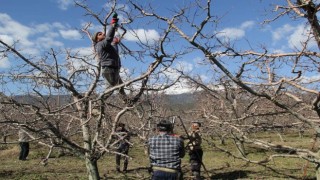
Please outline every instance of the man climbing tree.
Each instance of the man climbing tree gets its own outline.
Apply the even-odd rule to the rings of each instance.
[[[120,39],[115,37],[115,33],[117,28],[118,28],[118,14],[114,13],[109,31],[108,31],[106,35],[104,32],[95,32],[92,36],[91,38],[94,43],[94,47],[97,53],[100,63],[101,63],[102,73],[103,76],[109,85],[109,87],[116,86],[114,85],[122,84],[123,82],[120,76],[121,61],[120,58],[117,45],[119,44],[120,40]],[[123,87],[121,87],[119,91],[120,94],[122,99],[126,100],[126,94]],[[106,96],[112,95],[112,91],[111,93],[106,94]],[[106,90],[108,87],[107,85]]]

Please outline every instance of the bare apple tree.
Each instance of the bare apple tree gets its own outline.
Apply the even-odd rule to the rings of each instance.
[[[277,2],[272,13],[270,10],[271,18],[267,18],[262,24],[272,23],[282,18],[286,18],[290,20],[298,19],[305,24],[304,29],[305,37],[298,45],[292,44],[292,48],[286,52],[275,51],[266,45],[262,45],[258,47],[252,47],[256,42],[248,40],[248,48],[246,49],[235,40],[222,36],[225,32],[218,27],[218,23],[223,21],[223,14],[215,14],[213,8],[216,2],[210,0],[204,1],[198,0],[174,9],[171,14],[164,15],[150,6],[144,6],[135,1],[130,1],[142,16],[166,23],[173,28],[175,36],[184,39],[183,49],[187,49],[191,52],[198,52],[202,54],[202,59],[200,67],[209,67],[211,71],[209,82],[201,78],[201,74],[181,73],[190,83],[197,90],[201,89],[206,94],[199,97],[203,105],[198,108],[199,117],[203,117],[216,134],[220,137],[222,143],[225,135],[234,139],[241,155],[236,155],[225,149],[214,145],[218,149],[245,161],[262,165],[277,157],[300,158],[319,165],[320,161],[319,155],[311,150],[306,148],[293,147],[282,144],[276,144],[260,139],[256,139],[252,134],[261,130],[277,130],[280,138],[282,139],[282,130],[288,128],[298,129],[306,128],[319,135],[319,68],[320,28],[317,14],[320,9],[320,2],[311,0],[305,1],[298,0],[294,2],[290,0]],[[262,148],[277,152],[260,160],[252,160],[246,157],[244,144],[253,144]]]
[[[130,75],[123,84],[110,88],[106,93],[125,87],[130,94],[131,104],[126,104],[118,100],[116,95],[104,99],[100,98],[102,83],[100,73],[100,65],[95,59],[94,51],[84,54],[79,51],[60,49],[43,49],[42,56],[32,56],[25,52],[21,51],[18,39],[11,43],[0,38],[0,57],[7,57],[18,63],[8,71],[1,72],[1,85],[8,88],[14,84],[17,90],[1,99],[1,111],[10,113],[1,113],[1,123],[11,127],[22,126],[35,135],[33,140],[45,143],[50,147],[59,147],[69,150],[85,159],[89,179],[100,179],[97,161],[107,152],[112,152],[111,137],[118,121],[130,118],[134,127],[141,132],[138,136],[145,140],[149,134],[151,121],[155,118],[170,115],[156,103],[159,92],[180,82],[187,82],[192,87],[203,92],[193,113],[193,117],[203,117],[208,125],[210,136],[219,138],[223,144],[225,138],[232,138],[241,154],[234,154],[229,150],[208,141],[214,147],[236,158],[252,163],[267,166],[269,161],[276,157],[301,158],[313,163],[320,164],[319,154],[308,149],[277,144],[256,138],[253,134],[261,130],[276,130],[282,139],[282,128],[305,128],[314,130],[318,134],[320,98],[318,88],[320,78],[306,78],[319,73],[319,49],[315,49],[312,43],[319,45],[319,23],[316,15],[320,8],[315,1],[281,1],[275,7],[273,16],[262,23],[272,23],[282,18],[300,18],[305,20],[306,37],[298,47],[293,47],[287,52],[274,51],[266,45],[254,47],[250,44],[257,44],[248,40],[247,50],[237,41],[223,37],[224,31],[218,28],[219,22],[223,21],[223,15],[215,13],[212,9],[217,2],[200,0],[193,1],[177,6],[165,15],[146,3],[131,0],[125,1],[111,1],[110,9],[103,8],[96,13],[83,1],[75,1],[76,5],[84,10],[87,16],[93,19],[80,29],[90,38],[91,24],[98,23],[105,32],[112,13],[117,12],[123,16],[122,28],[156,27],[161,36],[156,40],[144,40],[134,29],[130,33],[137,38],[135,49],[122,45],[124,57],[138,63],[149,64],[137,75]],[[203,68],[210,76],[210,81],[201,78],[201,73],[193,74],[177,67],[177,62],[195,52],[200,54],[199,68]],[[245,147],[248,143],[275,152],[260,160],[253,160],[247,157]],[[62,102],[61,98],[57,100],[57,93],[71,98]],[[26,95],[27,99],[16,99],[18,93]],[[179,75],[172,79],[172,71]],[[183,117],[187,117],[187,112]]]
[[[127,54],[135,63],[143,63],[148,65],[139,74],[126,79],[124,83],[111,88],[106,91],[101,89],[103,85],[100,74],[101,65],[96,61],[94,51],[87,53],[70,49],[41,49],[41,55],[32,55],[20,48],[18,38],[13,43],[0,38],[0,55],[10,59],[16,65],[9,70],[1,72],[1,85],[6,88],[7,92],[1,99],[1,114],[0,123],[12,128],[23,127],[32,137],[35,142],[39,142],[50,147],[47,159],[55,146],[69,151],[83,158],[86,165],[89,179],[95,180],[100,178],[97,162],[107,152],[112,153],[111,141],[117,122],[128,120],[141,138],[146,139],[154,116],[161,117],[162,113],[158,113],[152,98],[156,95],[158,91],[166,89],[177,81],[167,78],[165,72],[180,53],[166,54],[167,35],[171,33],[172,27],[168,25],[159,30],[161,36],[155,41],[137,41],[138,49],[132,50],[123,45],[124,49],[123,53]],[[74,3],[83,10],[106,30],[108,23],[113,12],[120,13],[126,20],[127,24],[131,23],[129,14],[117,5],[117,1],[113,1],[110,8],[103,7],[100,14],[93,12],[83,1]],[[101,98],[100,94],[114,91],[125,86],[129,93],[130,103],[124,103],[118,99],[117,95]],[[90,26],[92,22],[90,22],[80,29],[90,38]],[[15,90],[10,90],[11,85],[15,85]],[[135,35],[139,40],[140,36]]]

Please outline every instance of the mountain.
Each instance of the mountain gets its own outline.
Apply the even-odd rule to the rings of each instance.
[[[164,103],[170,108],[174,110],[185,110],[190,109],[194,107],[194,104],[196,100],[194,95],[190,93],[186,93],[182,94],[166,95],[162,98],[164,98]]]

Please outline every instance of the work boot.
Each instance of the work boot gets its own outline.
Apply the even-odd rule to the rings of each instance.
[[[123,172],[126,173],[127,172],[128,160],[126,158],[124,161]]]
[[[122,171],[120,169],[120,166],[118,164],[116,167],[116,171],[118,172]]]
[[[193,172],[194,180],[201,180],[200,172],[195,171]]]

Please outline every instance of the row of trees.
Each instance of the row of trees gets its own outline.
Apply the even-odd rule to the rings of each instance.
[[[100,74],[100,66],[94,58],[94,52],[87,56],[71,50],[48,49],[44,56],[30,57],[17,48],[19,41],[10,44],[0,38],[0,55],[19,62],[18,66],[12,67],[10,71],[2,72],[1,86],[8,86],[13,83],[26,95],[30,95],[28,100],[17,100],[15,94],[1,96],[0,123],[4,133],[21,126],[35,135],[33,139],[51,148],[57,147],[70,151],[84,158],[90,180],[100,179],[97,162],[107,152],[112,152],[111,139],[117,122],[124,121],[130,124],[130,128],[136,130],[138,136],[143,140],[147,139],[154,123],[160,118],[177,115],[188,120],[188,117],[203,118],[212,136],[220,138],[222,143],[227,138],[232,138],[242,155],[229,153],[235,157],[251,163],[264,164],[276,157],[286,154],[273,154],[259,161],[248,159],[243,145],[250,143],[271,150],[282,148],[295,154],[289,157],[295,156],[314,163],[320,163],[320,156],[310,150],[276,144],[253,138],[250,134],[262,130],[292,128],[318,130],[320,110],[319,79],[303,78],[309,73],[318,74],[320,52],[310,49],[309,44],[315,41],[320,49],[320,28],[317,16],[320,5],[311,0],[283,1],[276,5],[271,19],[266,19],[263,23],[271,23],[281,18],[302,19],[306,24],[309,34],[305,41],[301,42],[302,48],[293,49],[292,52],[278,53],[273,52],[266,47],[242,49],[237,45],[237,41],[226,41],[221,39],[217,25],[221,19],[218,14],[214,14],[212,10],[214,3],[210,0],[199,0],[193,1],[165,16],[160,14],[150,6],[142,6],[139,1],[127,0],[126,7],[119,5],[120,1],[114,0],[110,9],[103,9],[96,14],[84,1],[75,1],[76,6],[80,8],[105,30],[114,11],[124,16],[127,21],[122,22],[123,27],[132,27],[136,19],[143,19],[146,25],[156,23],[162,35],[155,44],[141,40],[136,43],[140,49],[131,49],[125,46],[122,52],[126,58],[136,59],[136,63],[147,63],[148,67],[138,76],[129,78],[122,84],[109,89],[108,92],[114,91],[124,86],[132,99],[130,104],[123,103],[115,96],[99,99],[99,89],[102,85]],[[187,83],[197,91],[201,90],[202,94],[198,96],[194,110],[173,115],[161,102],[161,95],[164,90],[182,81]],[[194,52],[202,53],[203,65],[210,69],[211,82],[205,82],[199,74],[190,74],[175,66],[181,57]],[[91,21],[81,29],[90,38]],[[179,75],[173,80],[166,75],[170,71],[178,71]],[[171,51],[177,42],[184,43],[179,51]],[[62,101],[56,94],[67,95],[72,99]],[[196,16],[202,20],[193,21]],[[228,151],[220,147],[215,147],[223,151]],[[230,66],[230,61],[236,65]]]

